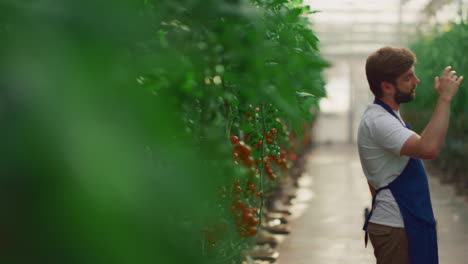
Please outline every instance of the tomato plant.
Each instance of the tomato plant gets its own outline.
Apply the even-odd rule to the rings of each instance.
[[[44,0],[23,2],[8,0],[0,2],[0,45],[2,77],[0,121],[8,126],[0,132],[4,139],[0,183],[0,209],[9,215],[0,218],[2,240],[8,242],[8,250],[0,256],[0,263],[38,263],[241,263],[243,250],[252,246],[254,236],[261,230],[264,201],[280,183],[279,179],[286,177],[304,132],[301,128],[303,120],[312,121],[311,108],[317,111],[319,99],[325,95],[322,70],[329,65],[322,57],[307,18],[311,10],[299,1],[253,0],[245,1],[211,0],[126,0],[104,5],[98,1]]]

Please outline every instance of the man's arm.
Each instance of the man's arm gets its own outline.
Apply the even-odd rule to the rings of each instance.
[[[416,158],[429,159],[433,159],[437,157],[443,144],[446,134],[449,122],[450,112],[450,104],[453,98],[457,93],[459,86],[463,79],[463,76],[458,78],[455,71],[450,71],[451,67],[449,66],[445,68],[440,80],[437,76],[435,79],[435,89],[439,96],[438,101],[431,119],[421,135],[414,134],[405,142],[399,154]]]

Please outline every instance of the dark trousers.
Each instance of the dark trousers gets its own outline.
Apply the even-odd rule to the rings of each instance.
[[[400,228],[387,226],[373,223],[369,223],[367,231],[368,231],[371,242],[374,249],[374,254],[377,260],[377,264],[409,264],[410,260],[408,246],[408,242],[407,235],[404,228]]]

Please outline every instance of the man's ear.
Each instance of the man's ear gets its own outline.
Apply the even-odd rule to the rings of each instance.
[[[389,94],[393,94],[395,90],[394,87],[394,85],[392,83],[384,81],[381,82],[381,87],[383,95]]]

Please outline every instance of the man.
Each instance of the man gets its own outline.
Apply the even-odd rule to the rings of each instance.
[[[438,95],[438,100],[431,118],[421,135],[414,132],[403,122],[399,112],[400,104],[414,101],[417,84],[420,82],[415,73],[416,56],[409,50],[404,48],[383,47],[368,57],[366,64],[366,74],[370,88],[375,97],[374,103],[369,105],[363,114],[358,133],[358,146],[361,164],[373,197],[373,208],[368,215],[363,229],[366,230],[366,246],[368,234],[371,241],[378,264],[394,263],[430,264],[438,263],[437,239],[434,219],[425,169],[420,159],[433,159],[437,157],[443,143],[448,126],[451,100],[456,94],[463,77],[459,77],[448,65],[440,77],[435,77],[434,81],[435,91]]]

